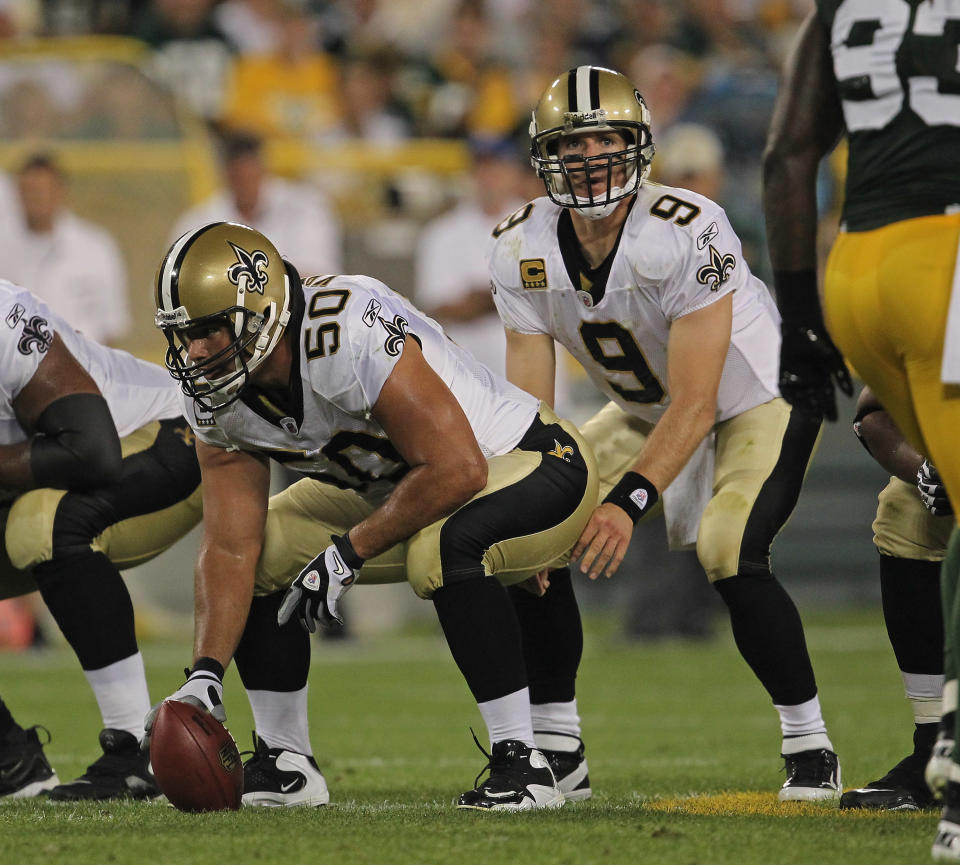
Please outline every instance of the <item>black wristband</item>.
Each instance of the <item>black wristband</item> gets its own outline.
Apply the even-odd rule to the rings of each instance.
[[[630,471],[626,473],[603,500],[604,503],[612,503],[623,509],[630,517],[634,525],[655,505],[659,497],[658,493],[654,485],[640,473]]]
[[[342,536],[330,536],[333,542],[337,548],[344,562],[353,570],[359,570],[365,562],[356,552],[349,538],[349,534],[346,533]]]
[[[823,320],[818,290],[817,274],[814,268],[796,271],[774,270],[773,279],[778,308],[785,324],[823,328]]]
[[[223,665],[215,659],[207,656],[196,659],[194,663],[192,670],[189,671],[188,676],[198,671],[208,672],[216,675],[218,679],[222,681],[225,671]]]

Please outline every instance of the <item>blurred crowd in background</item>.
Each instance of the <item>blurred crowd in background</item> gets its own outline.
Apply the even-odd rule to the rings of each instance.
[[[558,73],[583,63],[610,66],[633,80],[650,107],[656,147],[652,179],[704,193],[726,207],[754,273],[768,277],[760,201],[760,159],[785,50],[814,0],[0,0],[0,274],[32,289],[93,337],[158,361],[163,347],[152,326],[150,280],[164,250],[179,233],[204,222],[227,219],[249,223],[268,235],[302,273],[367,272],[410,296],[491,366],[503,370],[503,333],[489,296],[485,256],[491,228],[525,201],[544,193],[529,164],[527,130],[532,106]],[[639,633],[708,635],[711,593],[695,563],[657,564],[673,585],[668,604],[652,579],[636,581],[629,626]],[[557,399],[559,411],[581,422],[599,406],[599,395],[572,363]],[[648,565],[664,556],[660,521],[642,538]],[[831,204],[836,186],[825,174],[822,199]]]

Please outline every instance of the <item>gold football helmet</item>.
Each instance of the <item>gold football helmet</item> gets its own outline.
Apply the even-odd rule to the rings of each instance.
[[[614,211],[617,202],[635,193],[648,174],[655,149],[650,128],[650,113],[640,93],[622,74],[606,68],[584,65],[564,73],[547,88],[533,112],[529,130],[531,138],[531,160],[551,200],[560,206],[574,208],[589,218],[600,218]],[[586,158],[579,156],[559,157],[559,145],[561,136],[590,131],[617,131],[627,138],[627,149]],[[576,196],[569,172],[587,176],[588,197]],[[605,172],[606,194],[595,195],[589,182],[592,172]],[[613,186],[614,169],[620,166],[626,167],[626,177],[622,187]]]
[[[220,221],[187,232],[174,243],[159,266],[156,278],[156,326],[162,330],[168,341],[165,363],[172,376],[180,381],[183,391],[209,412],[235,402],[250,373],[262,363],[280,340],[290,317],[290,268],[267,237],[247,226]],[[234,336],[228,346],[197,366],[188,359],[186,332],[204,325],[226,325]],[[228,372],[209,377],[206,372],[226,368]]]

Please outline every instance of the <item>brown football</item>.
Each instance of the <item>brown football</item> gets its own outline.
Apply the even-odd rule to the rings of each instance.
[[[150,758],[157,784],[170,802],[181,811],[198,812],[240,809],[243,789],[243,767],[236,743],[226,728],[205,710],[182,701],[166,700],[160,707],[154,722],[150,738]]]

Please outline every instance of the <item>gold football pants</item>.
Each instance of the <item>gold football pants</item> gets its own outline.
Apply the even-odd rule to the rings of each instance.
[[[871,388],[909,442],[934,462],[945,484],[958,520],[960,511],[960,387],[943,385],[940,378],[946,321],[957,260],[960,214],[930,216],[901,221],[872,231],[839,234],[828,261],[824,290],[826,322],[833,338],[855,370]]]
[[[409,540],[364,563],[357,585],[408,581],[419,596],[427,599],[451,577],[471,569],[497,577],[505,586],[519,582],[546,567],[559,567],[569,562],[569,554],[596,505],[598,484],[593,454],[572,422],[561,420],[541,404],[537,442],[528,434],[515,450],[488,460],[488,482],[483,490],[453,514],[422,529]],[[307,477],[270,499],[262,553],[257,566],[255,593],[264,595],[286,588],[309,561],[330,544],[332,534],[342,535],[375,509],[354,492]]]
[[[700,521],[697,540],[697,555],[711,583],[742,573],[769,573],[770,545],[794,509],[804,474],[819,433],[819,424],[811,424],[801,413],[796,413],[779,397],[716,425],[716,454],[712,494]],[[583,426],[583,435],[595,451],[600,477],[600,495],[604,497],[624,473],[632,468],[654,425],[628,414],[611,401]],[[651,516],[662,511],[659,502]]]
[[[120,440],[123,460],[121,480],[113,486],[81,493],[45,488],[25,492],[0,511],[0,525],[4,530],[5,545],[0,554],[0,598],[12,597],[36,590],[30,569],[59,555],[68,555],[86,549],[104,553],[120,569],[142,564],[170,547],[200,521],[202,511],[199,468],[196,459],[193,434],[184,418],[149,423]]]

